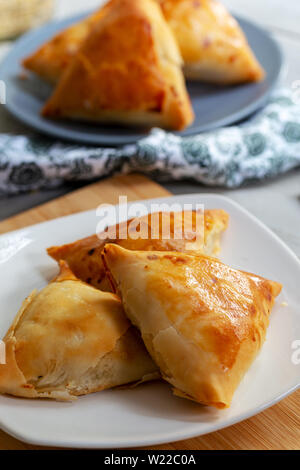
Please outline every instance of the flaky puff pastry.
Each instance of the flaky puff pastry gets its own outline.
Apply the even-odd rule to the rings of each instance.
[[[124,309],[128,317],[140,330],[145,344],[152,357],[159,367],[165,380],[172,384],[176,395],[192,399],[202,404],[214,406],[221,409],[230,406],[234,392],[262,346],[264,342],[269,321],[269,317],[275,298],[281,292],[281,285],[258,276],[233,269],[212,258],[181,253],[143,252],[128,251],[116,245],[106,245],[103,254],[104,261],[115,289],[121,297]]]
[[[221,3],[215,0],[157,0],[161,6],[165,16],[178,42],[184,62],[184,72],[187,78],[222,84],[235,84],[244,82],[261,81],[264,77],[264,72],[254,55],[243,32],[236,21]]]
[[[162,212],[133,219],[115,226],[110,227],[104,232],[98,235],[94,235],[67,245],[48,248],[48,254],[57,261],[65,260],[78,278],[102,290],[112,290],[106,276],[105,269],[102,262],[101,253],[106,243],[114,243],[131,250],[152,251],[194,251],[215,257],[219,253],[221,236],[228,226],[229,216],[224,210],[215,209],[197,212],[193,211],[166,213]],[[133,238],[136,232],[147,238]]]
[[[41,78],[53,84],[57,83],[87,37],[95,23],[103,17],[110,6],[111,2],[109,3],[93,14],[82,21],[74,24],[56,35],[43,45],[35,52],[23,60],[22,65],[28,70],[33,72]]]
[[[153,0],[114,0],[107,12],[93,27],[89,35],[63,76],[53,95],[46,104],[42,112],[45,117],[54,118],[67,118],[107,123],[114,123],[147,127],[157,126],[177,130],[183,129],[192,123],[194,117],[181,68],[182,60],[175,39],[158,6]]]
[[[29,398],[48,398],[60,400],[71,400],[78,396],[129,383],[142,381],[157,377],[157,369],[147,352],[138,333],[126,318],[120,301],[114,294],[101,292],[79,281],[69,269],[66,263],[62,262],[60,275],[39,293],[34,292],[27,298],[4,339],[6,347],[6,365],[0,365],[0,393]]]

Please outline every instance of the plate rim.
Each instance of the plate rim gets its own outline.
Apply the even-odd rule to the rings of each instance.
[[[232,419],[225,420],[225,424],[219,427],[216,420],[215,426],[212,426],[208,432],[197,433],[195,430],[182,432],[183,431],[177,431],[172,434],[165,432],[166,436],[147,438],[140,438],[138,443],[136,445],[133,440],[126,440],[114,442],[101,440],[101,442],[94,440],[96,441],[83,442],[83,440],[63,440],[57,441],[45,438],[27,436],[21,432],[14,430],[12,426],[4,425],[0,422],[0,429],[19,440],[22,442],[32,445],[50,447],[82,449],[128,449],[134,447],[140,448],[141,447],[157,445],[161,445],[178,442],[207,435],[230,427],[242,422],[255,416],[272,407],[295,392],[300,389],[300,384],[295,386],[287,392],[283,393],[278,397],[267,404],[261,406],[255,410]]]
[[[201,133],[216,130],[229,125],[233,125],[252,115],[263,107],[274,90],[285,70],[285,62],[282,47],[271,32],[251,20],[247,19],[241,15],[233,15],[240,25],[241,23],[255,29],[272,43],[278,64],[278,68],[269,85],[267,90],[249,104],[225,117],[219,119],[209,124],[196,127],[197,128],[188,128],[181,132],[167,131],[182,137],[189,137]],[[79,143],[88,145],[119,146],[136,143],[140,140],[149,136],[151,130],[144,135],[139,134],[135,134],[133,129],[131,135],[115,136],[106,135],[105,130],[101,132],[100,137],[95,133],[84,135],[84,131],[69,129],[67,131],[57,123],[51,121],[47,124],[43,125],[43,121],[36,121],[40,116],[29,114],[7,101],[4,108],[18,120],[32,129],[45,135],[59,139],[68,142]],[[10,63],[15,61],[14,56],[19,47],[25,46],[27,42],[37,38],[42,32],[55,27],[57,32],[91,14],[95,10],[88,10],[86,12],[58,20],[51,21],[40,27],[26,33],[17,40],[12,48],[0,63],[0,77]]]
[[[159,437],[151,436],[146,438],[142,438],[136,443],[132,439],[119,441],[115,442],[95,439],[94,441],[84,442],[81,438],[74,440],[56,441],[52,439],[27,435],[19,431],[0,418],[0,428],[7,433],[24,442],[35,445],[59,447],[101,449],[111,449],[115,448],[122,449],[136,447],[165,444],[171,442],[177,442],[182,440],[209,434],[218,430],[224,429],[254,416],[271,407],[296,391],[300,388],[300,377],[299,382],[286,390],[281,392],[269,401],[256,408],[232,418],[223,419],[223,424],[217,420],[210,427],[209,432],[198,432],[193,429],[184,431],[178,430],[172,433],[166,432]],[[153,202],[161,201],[165,202],[176,199],[193,199],[195,200],[203,198],[222,201],[236,209],[244,214],[276,241],[297,266],[300,273],[300,260],[290,247],[276,234],[267,226],[253,214],[237,202],[226,196],[213,193],[195,193],[191,194],[176,195],[128,202],[128,207],[133,204],[138,203],[146,203],[149,205]],[[90,210],[57,218],[5,233],[0,235],[0,241],[13,234],[27,230],[37,230],[48,224],[83,216],[88,216],[96,212],[94,208]],[[117,203],[114,207],[119,207]]]

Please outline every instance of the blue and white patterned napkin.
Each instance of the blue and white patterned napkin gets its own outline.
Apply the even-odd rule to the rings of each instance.
[[[56,142],[48,138],[20,136],[0,134],[0,195],[6,195],[46,188],[58,187],[68,181],[93,180],[117,173],[143,172],[159,181],[192,180],[208,185],[235,188],[247,182],[263,180],[280,175],[300,165],[300,104],[295,102],[291,92],[287,90],[279,90],[273,96],[262,112],[253,119],[242,125],[229,127],[189,137],[180,137],[159,129],[153,129],[150,135],[134,145],[128,145],[121,148],[109,148],[87,147]]]

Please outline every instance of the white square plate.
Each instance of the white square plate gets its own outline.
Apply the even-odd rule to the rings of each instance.
[[[300,387],[300,366],[293,363],[293,343],[300,338],[300,264],[298,259],[282,241],[254,217],[230,199],[218,195],[200,194],[154,200],[156,202],[204,204],[205,208],[224,208],[230,215],[230,227],[223,238],[221,259],[234,267],[256,273],[282,283],[284,287],[272,313],[266,342],[259,356],[246,375],[235,395],[231,408],[224,411],[215,410],[173,396],[170,387],[164,383],[149,383],[130,390],[111,390],[84,397],[73,403],[67,403],[0,397],[0,426],[7,432],[24,441],[40,445],[93,448],[118,448],[153,445],[199,436],[231,425],[254,415],[271,406]],[[4,336],[23,300],[35,288],[41,288],[58,272],[55,263],[47,256],[45,249],[49,246],[69,242],[94,233],[98,222],[96,211],[89,211],[41,224],[5,235],[0,237],[0,272],[1,280],[0,302],[1,306],[0,335]],[[151,201],[143,201],[149,210]]]

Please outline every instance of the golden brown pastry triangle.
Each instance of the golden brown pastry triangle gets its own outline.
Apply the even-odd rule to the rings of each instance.
[[[106,245],[103,254],[104,261],[115,289],[122,300],[124,309],[128,317],[140,330],[146,347],[167,381],[173,385],[175,394],[189,398],[203,404],[221,408],[230,406],[234,392],[259,351],[264,342],[269,321],[269,317],[275,298],[281,292],[281,285],[258,276],[233,269],[212,258],[181,253],[143,252],[128,251],[116,245]]]
[[[164,212],[149,215],[131,220],[110,228],[109,232],[98,237],[96,234],[70,244],[48,248],[48,254],[57,261],[65,260],[78,278],[102,290],[112,290],[107,280],[101,256],[102,251],[106,243],[114,243],[131,250],[152,251],[178,251],[183,252],[190,248],[189,244],[195,242],[198,235],[196,223],[198,224],[197,213],[187,211],[184,216],[182,212],[168,214]],[[204,220],[200,220],[200,243],[197,247],[197,253],[215,256],[220,252],[220,242],[223,232],[227,229],[229,216],[224,210],[214,209],[200,213]],[[147,230],[147,238],[133,239],[131,229],[143,230],[144,226]],[[183,238],[175,238],[175,234],[182,226],[184,220]],[[163,239],[164,227],[170,227],[170,235],[167,239]],[[129,236],[121,238],[123,233]]]
[[[94,25],[88,37],[63,75],[53,95],[44,108],[43,115],[50,118],[66,118],[106,123],[114,123],[147,127],[157,126],[177,130],[183,129],[193,122],[193,113],[181,69],[182,60],[175,39],[158,6],[153,0],[115,0],[104,16]]]
[[[166,19],[176,37],[185,64],[184,71],[187,78],[222,84],[233,84],[263,80],[264,72],[254,55],[243,32],[237,22],[220,2],[216,0],[157,0],[161,6]]]
[[[157,369],[147,352],[138,333],[125,316],[120,301],[114,294],[102,292],[81,282],[74,276],[65,263],[61,262],[61,274],[39,293],[35,291],[27,298],[4,339],[6,347],[6,365],[0,365],[0,393],[30,398],[49,398],[61,400],[70,400],[78,396],[125,384],[146,380],[157,376]]]
[[[264,78],[264,71],[256,59],[248,44],[244,34],[236,21],[220,3],[214,0],[156,0],[162,8],[163,12],[177,39],[185,64],[185,73],[188,78],[222,84],[233,84],[248,81],[258,81]],[[51,83],[56,84],[79,50],[94,26],[107,12],[114,0],[111,0],[95,13],[82,21],[73,25],[56,35],[23,61],[23,66]]]

